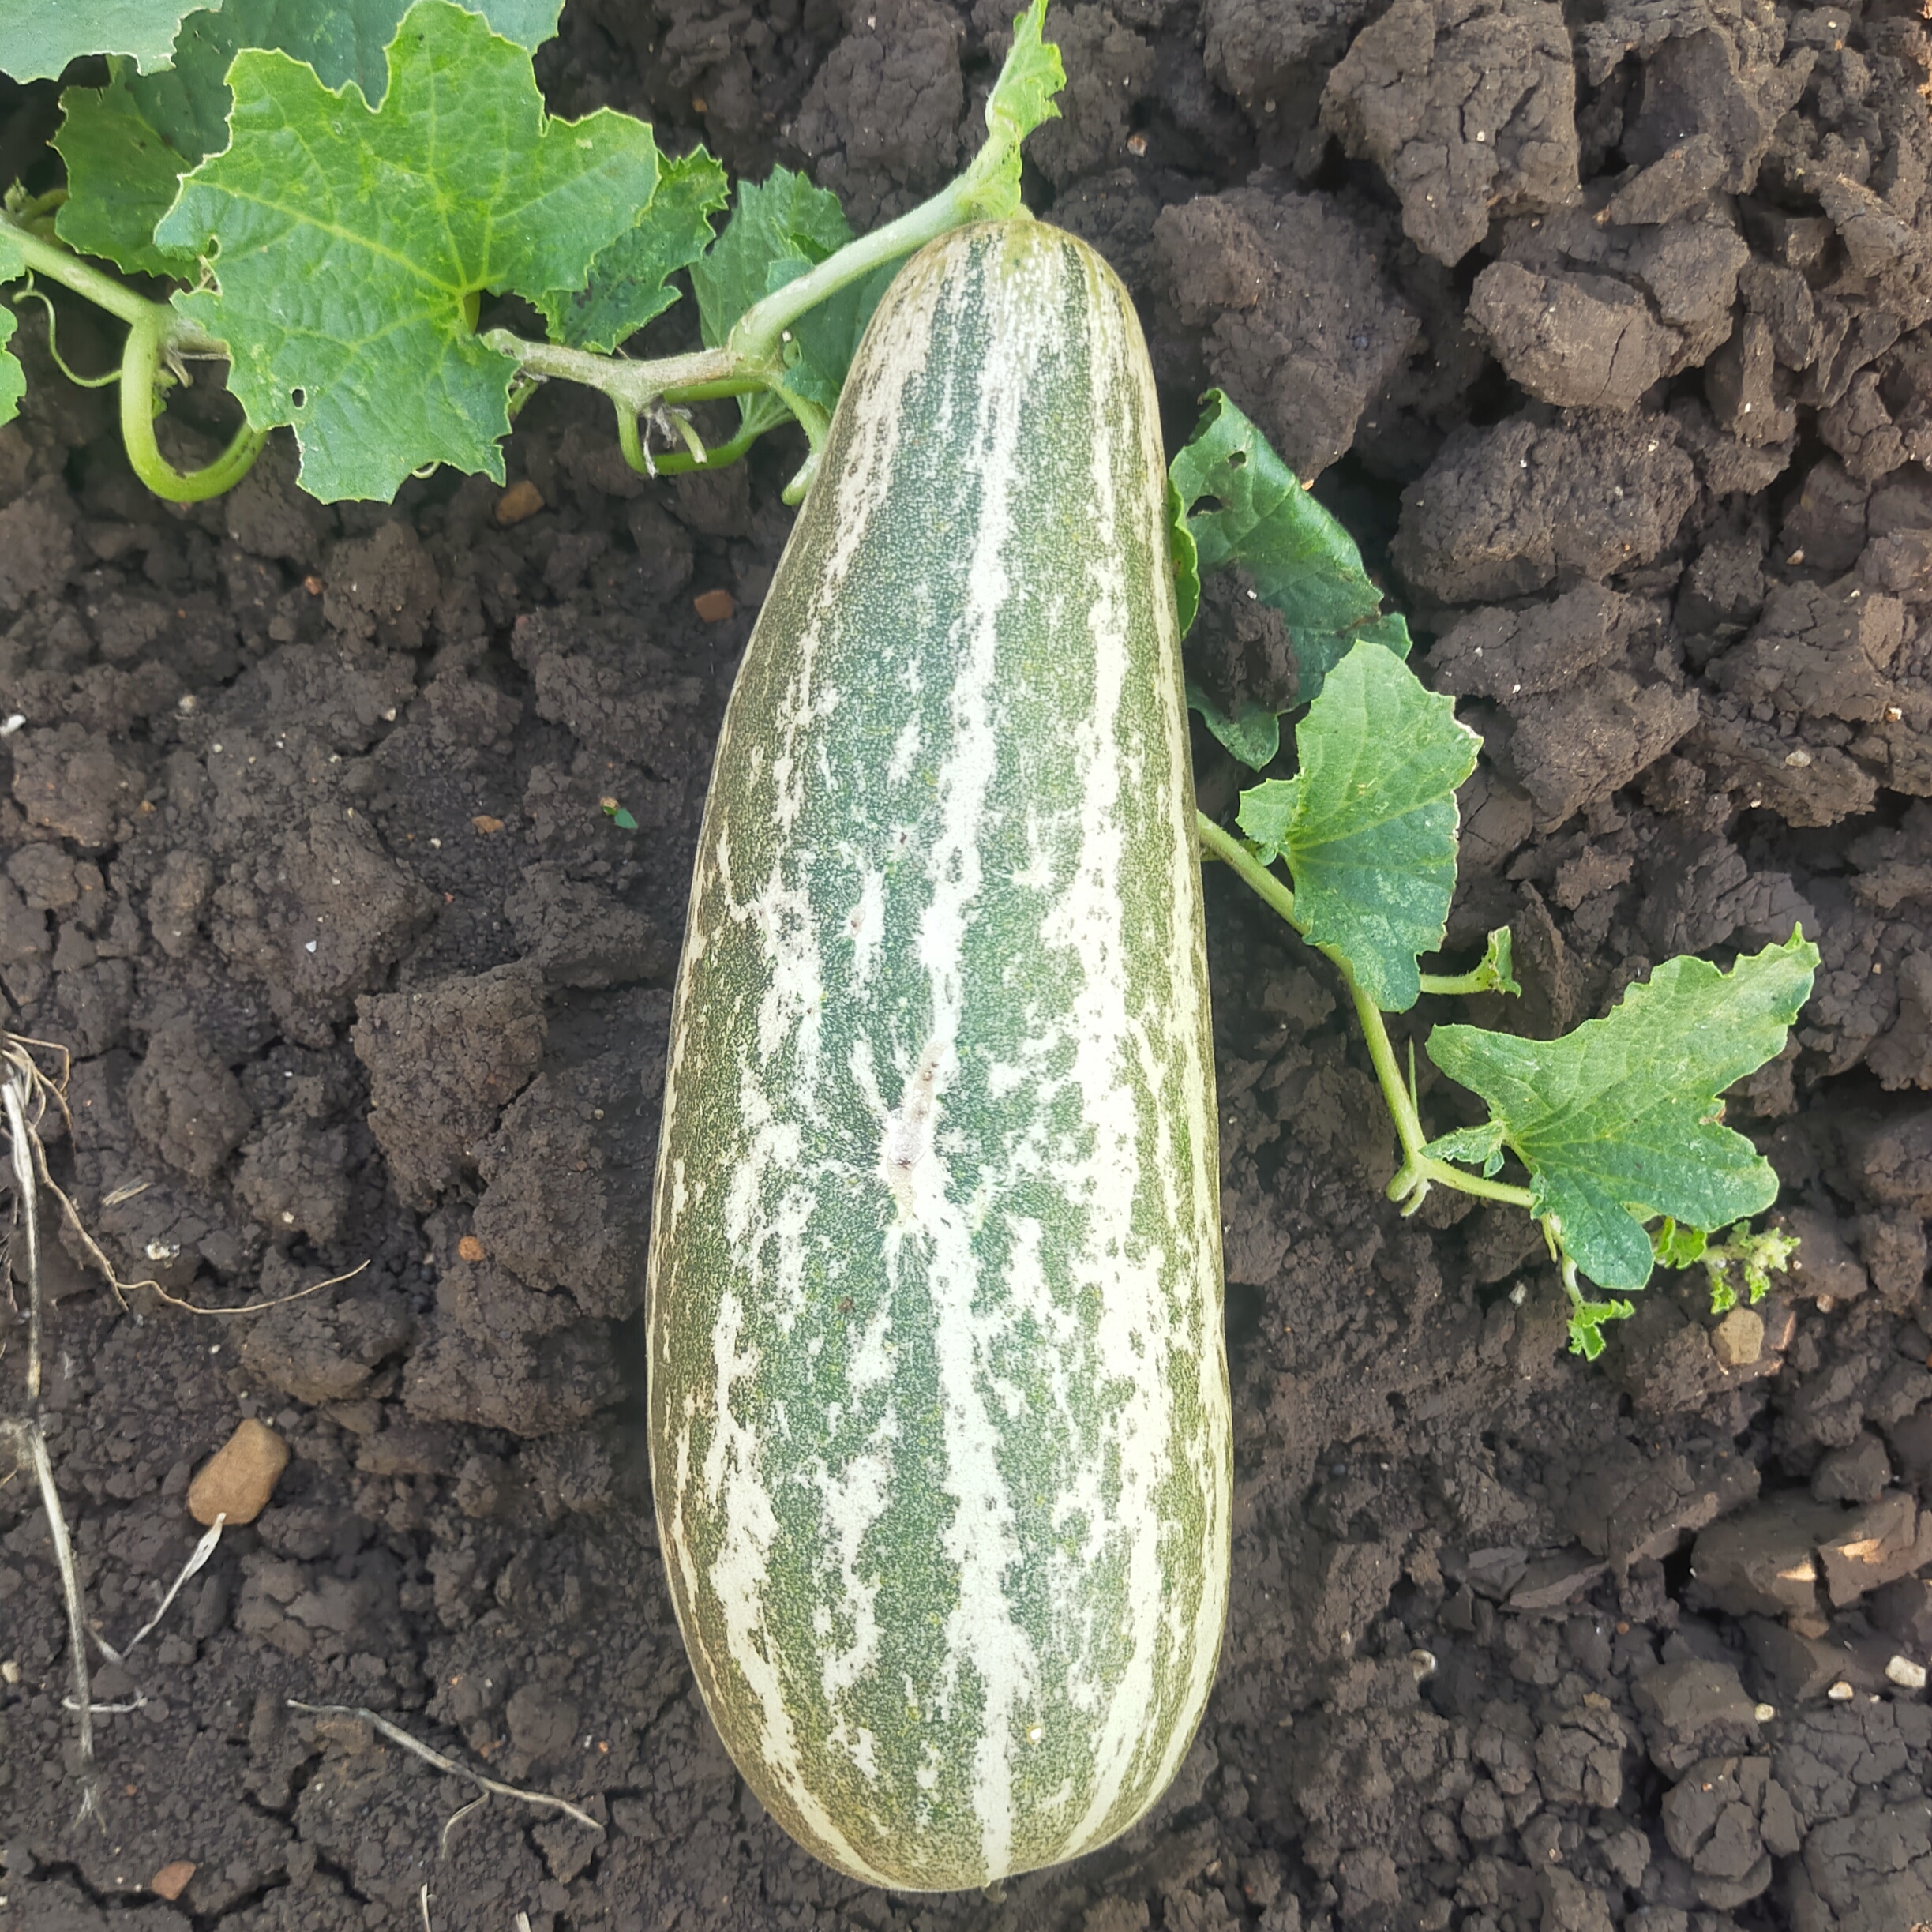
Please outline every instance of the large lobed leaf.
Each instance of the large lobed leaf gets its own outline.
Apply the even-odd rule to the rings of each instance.
[[[1411,642],[1402,617],[1381,613],[1382,593],[1365,573],[1356,544],[1339,523],[1307,492],[1253,423],[1218,390],[1210,390],[1195,433],[1170,464],[1170,478],[1180,497],[1182,525],[1197,549],[1199,576],[1237,564],[1248,571],[1260,598],[1281,613],[1289,633],[1300,673],[1300,696],[1304,702],[1319,693],[1326,677],[1360,640],[1379,644],[1397,658],[1406,658]],[[1258,767],[1274,756],[1279,730],[1257,707],[1252,716],[1226,719],[1203,695],[1190,693],[1211,727],[1235,756]],[[1184,600],[1184,630],[1193,610]]]
[[[231,100],[226,74],[236,54],[246,47],[280,51],[309,64],[328,88],[353,82],[371,107],[381,105],[388,82],[385,54],[409,0],[226,0],[218,10],[203,7],[187,13],[174,41],[171,66],[143,74],[130,60],[112,59],[105,88],[69,88],[62,95],[63,121],[53,141],[66,164],[69,197],[57,218],[57,231],[70,246],[133,272],[191,277],[193,255],[163,251],[154,244],[154,231],[174,202],[182,175],[226,144]],[[497,33],[530,50],[554,34],[561,0],[471,0]]]
[[[1787,942],[1739,960],[1728,973],[1698,958],[1674,958],[1626,992],[1613,1011],[1555,1041],[1525,1040],[1463,1025],[1435,1027],[1426,1041],[1428,1055],[1445,1073],[1489,1102],[1491,1121],[1432,1144],[1437,1158],[1488,1160],[1506,1145],[1529,1170],[1536,1214],[1551,1220],[1565,1251],[1589,1278],[1611,1291],[1635,1291],[1649,1280],[1654,1254],[1645,1221],[1661,1214],[1706,1230],[1743,1219],[1771,1205],[1779,1188],[1776,1172],[1746,1139],[1721,1124],[1720,1094],[1778,1054],[1810,989],[1818,949],[1795,931]]]
[[[1456,881],[1458,816],[1454,793],[1474,769],[1480,739],[1454,718],[1452,700],[1429,692],[1398,657],[1374,643],[1357,644],[1330,673],[1296,734],[1300,771],[1293,779],[1266,781],[1242,793],[1238,821],[1265,862],[1285,857],[1294,882],[1296,923],[1309,942],[1343,955],[1361,988],[1385,1011],[1406,1011],[1420,995],[1416,956],[1440,947]]]
[[[164,249],[212,255],[219,287],[175,298],[179,308],[230,346],[231,385],[255,428],[292,423],[303,449],[303,485],[322,498],[391,497],[411,470],[435,461],[501,478],[512,363],[475,340],[468,309],[478,294],[513,290],[532,298],[583,286],[593,261],[648,207],[658,178],[658,156],[647,126],[606,109],[572,123],[546,116],[527,53],[448,0],[418,0],[388,50],[388,84],[381,108],[371,111],[352,84],[328,89],[309,68],[277,51],[244,50],[230,68],[231,142],[190,174],[155,238]]]
[[[20,81],[58,77],[71,59],[92,54],[111,54],[129,57],[148,69],[167,65],[180,22],[193,0],[8,0],[0,9],[0,71]]]

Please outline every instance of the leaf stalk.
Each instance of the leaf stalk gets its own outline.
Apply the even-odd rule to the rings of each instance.
[[[1345,957],[1326,946],[1317,947],[1339,972],[1352,999],[1378,1079],[1403,1150],[1403,1165],[1387,1186],[1388,1195],[1410,1214],[1420,1206],[1431,1184],[1533,1211],[1533,1197],[1528,1189],[1467,1172],[1425,1153],[1428,1137],[1421,1124],[1415,1096],[1400,1064],[1381,1009],[1359,984]],[[1243,842],[1197,811],[1197,833],[1204,851],[1227,864],[1255,893],[1300,933],[1304,931],[1295,915],[1293,894]],[[1447,985],[1432,988],[1425,975],[1424,990],[1481,990]]]

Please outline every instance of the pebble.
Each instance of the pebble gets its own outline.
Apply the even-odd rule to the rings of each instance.
[[[253,1521],[267,1504],[291,1454],[287,1444],[275,1431],[257,1420],[243,1420],[231,1438],[194,1477],[186,1498],[190,1514],[204,1525],[212,1525],[218,1514],[223,1515],[229,1527]]]
[[[535,484],[526,478],[511,486],[499,499],[494,512],[495,520],[500,527],[508,527],[527,520],[546,508],[544,498]]]
[[[702,592],[693,598],[693,607],[697,615],[704,621],[715,624],[728,621],[735,613],[735,602],[730,592],[722,587]]]
[[[194,1875],[197,1867],[194,1863],[183,1859],[167,1863],[155,1874],[150,1882],[150,1889],[163,1900],[171,1902],[177,1900]]]
[[[1775,1706],[1769,1703],[1760,1703],[1754,1706],[1753,1714],[1755,1721],[1761,1724],[1770,1723],[1775,1720],[1777,1713]]]
[[[1929,1679],[1926,1666],[1914,1662],[1900,1654],[1895,1654],[1886,1664],[1885,1675],[1889,1681],[1901,1688],[1919,1692],[1926,1689]]]
[[[1719,1360],[1728,1367],[1742,1367],[1758,1361],[1764,1346],[1765,1327],[1761,1316],[1748,1307],[1735,1307],[1728,1312],[1713,1332],[1710,1341]]]
[[[1852,1701],[1856,1694],[1849,1683],[1841,1679],[1832,1684],[1826,1694],[1829,1698],[1833,1701],[1844,1702]]]

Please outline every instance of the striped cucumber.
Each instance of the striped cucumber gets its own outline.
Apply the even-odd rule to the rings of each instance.
[[[980,1885],[1098,1847],[1144,1814],[1187,1753],[1213,1680],[1227,1597],[1231,1440],[1222,1334],[1216,1113],[1193,802],[1154,381],[1130,298],[1098,256],[1065,233],[1022,219],[955,231],[911,260],[871,323],[729,703],[704,820],[672,1025],[649,1290],[650,1448],[662,1547],[681,1624],[711,1716],[764,1806],[821,1859],[864,1881],[911,1890]]]

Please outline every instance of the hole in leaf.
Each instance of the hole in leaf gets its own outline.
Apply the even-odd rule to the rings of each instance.
[[[1237,469],[1244,467],[1247,460],[1247,452],[1237,448],[1230,452],[1226,459],[1229,467]]]
[[[306,391],[301,385],[291,388],[290,396],[291,406],[298,411],[306,407]]]

